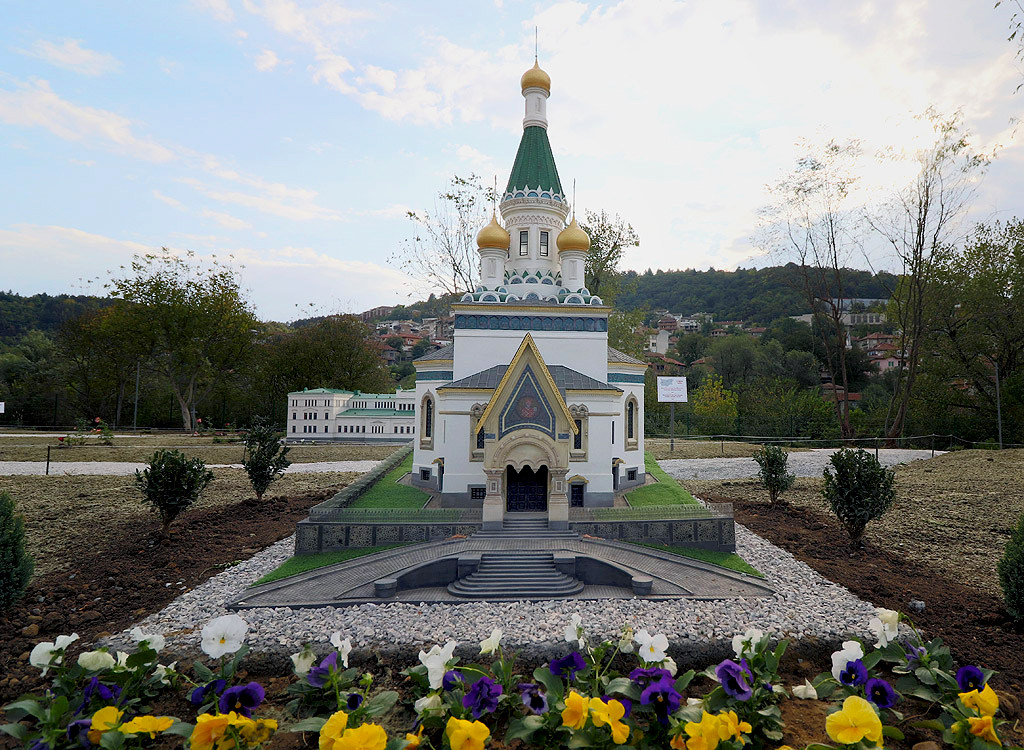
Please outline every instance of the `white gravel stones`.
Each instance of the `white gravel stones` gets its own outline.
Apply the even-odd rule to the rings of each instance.
[[[83,461],[81,462],[50,462],[49,475],[81,475],[128,476],[147,467],[145,463]],[[359,460],[357,461],[340,461],[292,464],[286,469],[286,473],[367,472],[379,462],[371,460]],[[46,471],[46,462],[0,461],[0,475],[43,475]],[[241,469],[243,464],[209,464],[208,468],[228,468]]]
[[[396,603],[313,609],[265,608],[240,611],[250,628],[247,640],[254,651],[264,653],[293,653],[307,643],[325,650],[331,633],[337,630],[359,647],[432,644],[452,640],[472,644],[485,639],[496,626],[504,631],[503,644],[513,648],[562,643],[565,624],[573,613],[579,613],[590,634],[611,637],[626,623],[657,633],[665,633],[673,644],[727,642],[736,633],[755,626],[776,637],[837,639],[849,635],[867,635],[866,625],[875,609],[842,587],[825,580],[806,565],[737,524],[737,552],[764,574],[778,593],[771,597],[736,600],[676,600],[659,602],[633,599],[591,601],[557,600],[528,603],[497,603],[475,602],[457,605]],[[140,623],[144,631],[168,634],[168,646],[185,651],[197,649],[201,625],[226,612],[223,605],[290,555],[295,539],[288,538],[211,579]]]
[[[752,478],[757,476],[759,468],[752,458],[745,457],[735,458],[663,459],[658,461],[665,471],[675,478],[685,480],[689,479],[718,480]],[[829,465],[830,456],[839,449],[831,448],[821,448],[803,452],[794,452],[789,454],[787,470],[799,477],[821,477],[825,467]],[[885,467],[917,460],[928,459],[932,453],[927,450],[893,449],[878,449],[878,461]],[[936,450],[936,455],[942,453]]]

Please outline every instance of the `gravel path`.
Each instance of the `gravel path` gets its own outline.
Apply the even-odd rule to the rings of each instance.
[[[659,460],[659,464],[672,476],[678,479],[701,479],[718,480],[751,478],[757,476],[759,468],[753,459],[748,457],[733,458],[669,459]],[[788,470],[799,477],[821,477],[825,467],[829,465],[829,457],[839,449],[833,448],[821,448],[803,452],[789,453]],[[881,465],[888,466],[930,458],[932,454],[927,450],[893,449],[879,449],[878,458]],[[934,455],[940,455],[942,451],[936,451]]]
[[[50,462],[49,475],[69,475],[120,476],[133,475],[135,471],[144,469],[148,464],[142,463],[120,462],[81,461],[83,462]],[[371,460],[339,461],[308,463],[293,463],[286,469],[287,473],[367,472],[379,462]],[[0,475],[44,475],[46,471],[46,462],[0,461]],[[243,468],[241,464],[208,464],[208,468]]]
[[[474,646],[498,626],[504,630],[503,644],[528,652],[562,644],[564,628],[572,613],[580,614],[590,634],[613,636],[624,623],[664,634],[682,649],[721,648],[735,633],[753,625],[777,637],[815,637],[830,641],[852,634],[863,635],[874,608],[842,587],[827,581],[806,565],[737,524],[737,553],[765,574],[777,592],[775,596],[743,600],[678,600],[659,602],[638,599],[504,603],[477,602],[455,605],[395,603],[341,608],[300,609],[274,608],[245,610],[240,613],[250,627],[247,643],[259,654],[291,654],[307,642],[323,652],[331,633],[339,630],[358,647],[414,647],[451,639]],[[145,632],[175,633],[167,639],[176,652],[193,651],[198,647],[198,629],[210,619],[226,612],[223,604],[292,554],[294,537],[290,537],[213,578],[140,623]]]

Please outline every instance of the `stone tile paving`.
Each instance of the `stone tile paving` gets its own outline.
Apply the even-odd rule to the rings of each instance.
[[[673,477],[684,480],[693,479],[721,480],[751,478],[757,476],[759,468],[753,459],[748,457],[728,458],[674,459],[659,459],[659,464]],[[789,453],[788,464],[789,471],[799,477],[821,477],[825,467],[829,465],[830,456],[838,449],[832,448],[821,448],[803,452]],[[932,453],[928,450],[890,449],[879,449],[878,456],[881,465],[888,466],[931,458]],[[942,451],[936,451],[935,456],[940,455]]]

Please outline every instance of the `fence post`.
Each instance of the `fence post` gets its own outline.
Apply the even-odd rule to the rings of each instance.
[[[933,433],[930,438],[931,442],[931,458],[934,458],[934,433]]]
[[[49,474],[50,458],[51,450],[51,446],[47,444],[47,450],[46,467],[45,472],[48,477]]]
[[[879,456],[879,438],[875,437],[875,457],[877,463]]]

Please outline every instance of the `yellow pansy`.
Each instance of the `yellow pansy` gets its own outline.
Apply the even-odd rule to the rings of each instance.
[[[405,737],[406,741],[405,750],[417,750],[422,742],[422,735],[425,727],[421,724],[417,733],[407,733]]]
[[[374,724],[365,724],[357,727],[346,729],[342,735],[333,744],[334,750],[385,750],[387,743],[387,733],[381,726]]]
[[[687,746],[690,750],[715,750],[720,742],[719,718],[703,710],[701,722],[688,722],[685,726],[685,731],[688,737]]]
[[[203,714],[197,717],[196,723],[190,738],[190,744],[191,750],[212,750],[224,736],[231,722],[232,717],[238,717],[232,711],[232,714]],[[227,747],[233,747],[234,743],[230,740],[230,745],[226,745],[220,750],[227,750]]]
[[[452,750],[483,750],[485,744],[490,735],[490,730],[482,722],[462,720],[451,716],[446,725],[445,732]]]
[[[249,747],[254,747],[262,744],[268,741],[278,728],[278,722],[274,719],[261,719],[257,720],[251,720],[244,726],[240,730],[240,735]]]
[[[329,717],[321,729],[319,735],[319,750],[330,750],[333,746],[334,741],[340,737],[347,727],[348,715],[345,711],[338,711]]]
[[[612,699],[606,702],[599,698],[591,698],[589,702],[589,709],[594,726],[601,727],[607,724],[610,728],[614,744],[624,744],[629,737],[629,727],[621,721],[625,714],[625,707],[620,701]]]
[[[685,740],[683,734],[679,734],[672,736],[670,742],[670,747],[673,750],[686,750],[687,745]]]
[[[855,744],[865,739],[877,746],[882,746],[882,723],[869,702],[858,696],[850,696],[845,699],[841,710],[826,716],[826,730],[830,738],[841,744]]]
[[[107,706],[96,711],[92,716],[90,728],[88,731],[88,739],[94,744],[99,744],[103,733],[117,727],[123,716],[123,712],[119,710],[114,706]]]
[[[562,716],[563,726],[567,726],[573,729],[580,730],[586,725],[589,711],[587,698],[572,690],[569,695],[565,700],[566,706],[561,715]]]
[[[157,734],[165,731],[173,725],[174,721],[173,717],[138,716],[118,728],[121,733],[126,734],[148,734],[151,739]]]
[[[1002,744],[995,730],[992,716],[984,716],[979,718],[975,717],[968,717],[968,721],[970,725],[970,732],[974,735],[986,741],[1000,745]]]
[[[734,711],[722,711],[718,716],[718,730],[720,740],[727,740],[732,739],[738,741],[742,740],[742,734],[752,732],[752,726],[747,722],[743,721],[739,721],[738,716]]]
[[[980,693],[976,689],[971,691],[959,694],[958,696],[962,703],[967,707],[978,711],[981,716],[994,716],[999,706],[999,700],[997,695],[990,685],[986,684],[984,688]]]

